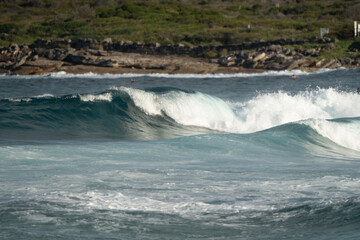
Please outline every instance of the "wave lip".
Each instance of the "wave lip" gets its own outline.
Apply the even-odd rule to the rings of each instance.
[[[111,93],[103,93],[105,94],[92,95],[94,94],[79,95],[81,101],[86,102],[103,101],[111,102],[113,97]]]
[[[329,139],[335,143],[339,145],[353,150],[360,151],[360,118],[353,118],[349,119],[338,119],[334,120],[314,119],[304,121],[301,123],[307,125],[313,129],[318,133],[324,137]]]

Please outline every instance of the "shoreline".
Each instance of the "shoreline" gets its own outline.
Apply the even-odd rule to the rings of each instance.
[[[90,72],[96,74],[124,74],[128,73],[141,74],[210,74],[243,73],[259,73],[269,71],[265,69],[253,69],[235,66],[229,67],[220,66],[216,63],[210,63],[204,59],[198,58],[175,56],[167,56],[149,55],[134,53],[107,52],[107,57],[95,57],[94,61],[99,61],[99,64],[93,63],[85,64],[81,63],[71,63],[59,60],[50,60],[44,57],[40,57],[26,62],[20,66],[8,69],[4,68],[0,69],[0,74],[17,75],[37,75],[62,71],[71,74],[82,74]],[[121,64],[110,66],[100,66],[102,65],[101,61],[114,61],[121,62]],[[92,58],[92,56],[87,57]]]
[[[215,71],[208,72],[204,70],[198,71],[191,69],[183,69],[172,71],[157,69],[158,70],[150,69],[114,68],[94,66],[82,65],[75,65],[73,66],[66,66],[59,68],[41,68],[25,66],[22,67],[10,72],[0,69],[0,75],[5,76],[11,76],[15,75],[20,76],[37,76],[50,74],[57,73],[61,73],[79,75],[87,74],[102,75],[108,75],[130,74],[149,75],[154,74],[179,75],[184,74],[204,76],[209,75],[214,75],[221,74],[225,75],[240,74],[255,74],[281,72],[288,72],[292,74],[293,71],[300,71],[304,73],[308,73],[315,72],[323,70],[336,70],[334,69],[324,68],[301,69],[283,70],[254,69],[249,69],[238,67],[239,68],[234,67],[230,69],[228,68],[220,68]],[[356,68],[346,68],[341,67],[336,69],[354,69]]]
[[[71,45],[71,40],[39,40],[30,45],[21,45],[13,44],[8,47],[0,48],[0,74],[19,75],[37,75],[62,71],[74,74],[92,73],[99,74],[118,74],[127,73],[152,74],[156,73],[171,74],[218,74],[247,73],[260,73],[269,71],[298,70],[311,72],[322,69],[353,68],[360,68],[360,58],[322,59],[320,52],[334,48],[334,44],[328,40],[311,49],[301,50],[293,50],[283,45],[275,45],[270,42],[260,42],[258,48],[246,50],[235,50],[229,54],[210,59],[199,56],[195,57],[186,55],[190,48],[178,45],[163,47],[157,44],[147,45],[121,45],[121,49],[115,49],[118,43],[104,42],[96,44],[92,41],[79,41]],[[203,46],[195,51],[200,55],[206,53],[207,47]],[[154,52],[167,49],[167,53],[161,54],[150,53],[151,48]],[[235,46],[220,46],[231,49],[242,45]]]

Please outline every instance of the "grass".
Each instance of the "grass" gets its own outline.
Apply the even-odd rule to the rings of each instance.
[[[320,27],[330,27],[330,37],[341,39],[333,54],[345,54],[346,41],[352,37],[353,20],[359,18],[360,0],[319,0],[315,1],[305,0],[292,0],[266,1],[261,4],[254,0],[239,1],[229,0],[196,0],[192,1],[160,0],[66,0],[62,1],[52,0],[2,0],[0,4],[0,33],[9,33],[8,39],[0,41],[0,45],[7,45],[12,42],[23,43],[29,43],[38,38],[69,38],[74,40],[78,38],[93,38],[99,40],[110,37],[114,40],[128,40],[146,43],[158,42],[162,44],[182,43],[191,46],[211,44],[237,44],[245,41],[268,40],[275,40],[281,38],[306,39],[313,36],[317,36]],[[330,51],[326,56],[331,56]]]
[[[356,40],[344,40],[340,41],[335,44],[335,48],[330,50],[324,50],[321,55],[321,58],[327,59],[327,60],[335,58],[339,58],[339,56],[344,57],[359,57],[360,55],[360,53],[359,52],[354,54],[355,55],[350,55],[348,50],[350,45],[356,42],[360,43],[360,39]]]

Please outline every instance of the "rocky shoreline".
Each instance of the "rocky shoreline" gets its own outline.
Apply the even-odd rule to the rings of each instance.
[[[223,46],[199,46],[194,48],[180,44],[163,46],[157,43],[151,44],[143,44],[136,42],[125,42],[121,41],[113,42],[109,39],[99,42],[93,39],[80,39],[73,42],[68,39],[46,40],[40,39],[29,45],[22,45],[12,44],[8,47],[0,47],[0,74],[15,74],[26,75],[41,74],[51,72],[64,71],[70,73],[83,73],[90,72],[102,74],[107,73],[192,73],[200,74],[213,73],[256,72],[271,70],[289,70],[298,69],[306,71],[312,71],[322,68],[360,68],[360,58],[347,58],[326,60],[319,58],[321,51],[335,48],[334,41],[328,38],[322,39],[313,38],[306,41],[284,40],[266,42],[262,41]],[[304,44],[305,43],[314,43],[316,47],[304,50],[291,49],[287,46]],[[209,59],[211,55],[217,56]]]

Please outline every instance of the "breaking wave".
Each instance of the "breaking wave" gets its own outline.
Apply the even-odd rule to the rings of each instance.
[[[9,136],[22,138],[59,139],[65,138],[96,139],[137,139],[141,140],[169,138],[204,133],[219,132],[243,134],[253,133],[289,123],[306,125],[322,136],[329,139],[339,145],[356,150],[360,150],[360,113],[360,95],[353,93],[339,91],[333,88],[308,91],[292,94],[285,92],[278,92],[262,94],[243,102],[230,102],[207,94],[172,88],[156,88],[143,90],[125,87],[111,89],[97,94],[81,94],[61,96],[55,96],[48,94],[38,96],[0,100],[1,107],[0,116],[1,120],[0,131],[2,136]]]

